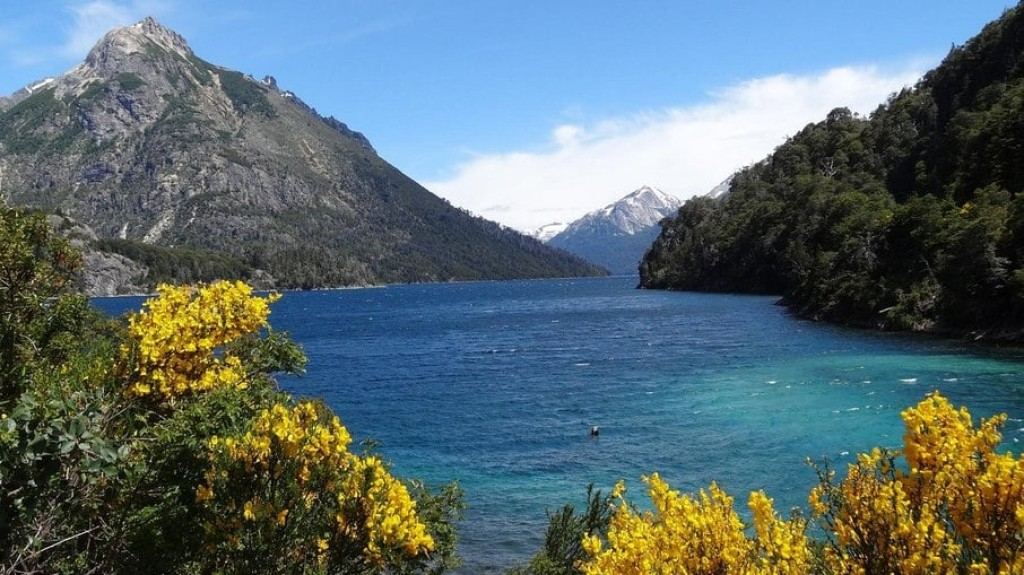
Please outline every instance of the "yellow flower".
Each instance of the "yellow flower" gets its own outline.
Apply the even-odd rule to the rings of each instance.
[[[769,500],[756,497],[752,500],[755,512],[767,520],[765,535],[778,538],[764,543],[746,538],[742,522],[733,509],[733,500],[714,483],[695,497],[674,491],[656,473],[645,479],[654,510],[639,514],[624,502],[618,506],[612,518],[607,537],[607,548],[596,536],[587,536],[581,543],[591,558],[580,566],[587,575],[631,573],[759,573],[758,557],[769,552],[777,554],[781,559],[771,555],[765,563],[768,569],[764,573],[799,573],[810,564],[802,560],[810,557],[803,535],[803,524],[789,530],[786,523],[775,520]],[[791,565],[793,570],[775,569],[780,565]]]
[[[624,481],[620,479],[621,480],[617,481],[611,493],[611,497],[617,499],[621,498],[624,494],[626,490],[625,483]]]
[[[1021,494],[1024,472],[1020,459],[993,453],[1001,438],[999,428],[1005,420],[1003,415],[984,420],[975,428],[966,409],[956,409],[937,392],[901,414],[905,422],[904,449],[890,453],[874,450],[847,468],[847,476],[839,485],[823,484],[812,491],[810,501],[813,513],[833,529],[836,544],[825,549],[825,562],[833,573],[858,573],[894,571],[907,573],[960,572],[985,573],[1015,571],[1005,569],[1022,554],[1017,551],[1024,524],[1016,519],[1016,511],[1024,502]],[[900,455],[906,459],[906,468],[895,464]]]
[[[902,451],[872,449],[847,467],[845,478],[837,482],[834,472],[826,470],[808,498],[811,513],[829,533],[816,559],[806,537],[806,522],[798,516],[783,521],[773,509],[772,500],[761,491],[749,495],[753,533],[748,535],[732,508],[732,500],[714,484],[694,496],[676,493],[656,473],[645,479],[654,509],[641,513],[622,500],[613,515],[605,541],[590,534],[580,543],[590,558],[578,566],[586,575],[611,574],[685,573],[802,574],[817,569],[834,574],[907,573],[1024,573],[1024,459],[996,452],[1005,415],[994,416],[975,427],[966,408],[954,409],[946,399],[936,392],[902,413],[906,429]],[[613,494],[621,497],[624,487],[617,485]]]
[[[201,485],[197,488],[196,495],[196,501],[199,502],[207,501],[213,497],[213,490],[207,485]]]
[[[236,437],[212,438],[207,442],[213,467],[205,476],[207,482],[198,489],[222,497],[203,501],[209,505],[222,505],[230,511],[217,523],[224,532],[218,536],[224,538],[239,536],[241,532],[261,529],[261,525],[286,525],[298,513],[297,523],[308,517],[327,517],[330,525],[319,526],[335,530],[339,537],[368,541],[362,556],[368,564],[384,566],[389,558],[400,556],[416,557],[434,549],[434,541],[417,515],[415,502],[404,485],[390,474],[385,464],[377,457],[359,457],[347,451],[352,438],[337,417],[323,417],[323,408],[312,402],[301,402],[295,405],[275,404],[259,412],[244,433]],[[247,499],[241,505],[242,522],[232,523],[229,517],[238,504],[231,496],[235,493],[251,493],[253,487],[272,485],[274,490],[263,488],[262,493],[275,492],[273,500]],[[324,561],[328,552],[326,538],[308,542],[304,552],[301,547],[295,552]]]
[[[266,326],[270,303],[278,299],[277,294],[263,298],[252,296],[252,290],[246,283],[225,281],[196,287],[160,285],[157,289],[158,295],[144,304],[145,310],[130,317],[128,330],[133,344],[121,347],[121,364],[131,372],[134,382],[125,390],[129,396],[153,396],[161,400],[168,400],[178,396],[228,385],[245,388],[246,382],[240,359],[230,356],[224,357],[218,352],[227,344]]]
[[[245,501],[243,508],[243,518],[247,520],[253,521],[256,519],[256,515],[255,511],[256,507],[253,501]]]

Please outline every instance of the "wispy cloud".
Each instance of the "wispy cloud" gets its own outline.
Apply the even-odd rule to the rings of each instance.
[[[70,58],[80,56],[86,53],[104,33],[116,26],[123,26],[132,22],[132,15],[127,7],[113,2],[98,0],[82,5],[73,6],[69,8],[73,18],[65,44],[60,49],[60,55]]]
[[[407,26],[413,21],[409,18],[400,14],[390,14],[386,17],[349,27],[337,27],[328,33],[322,34],[311,34],[304,41],[285,43],[269,44],[261,48],[259,52],[261,56],[286,57],[304,54],[309,55],[321,54],[330,50],[336,50],[338,46],[353,43],[368,37],[390,33]]]
[[[20,36],[12,25],[8,22],[0,23],[0,45],[6,45],[15,42]]]
[[[80,58],[110,29],[131,24],[150,14],[161,11],[165,4],[148,0],[138,0],[127,2],[120,2],[109,0],[93,0],[85,3],[79,2],[71,4],[67,9],[73,17],[64,43],[59,50],[59,55],[69,58]]]
[[[822,120],[829,110],[843,105],[860,114],[868,114],[892,93],[915,82],[924,68],[920,63],[888,71],[875,67],[842,67],[811,75],[779,75],[740,82],[709,94],[704,103],[637,114],[589,124],[572,123],[553,127],[546,151],[512,151],[474,156],[458,167],[452,178],[425,183],[428,188],[460,207],[521,230],[529,230],[554,221],[569,221],[613,201],[647,183],[684,198],[706,192],[737,169],[761,159],[807,123]]]
[[[54,20],[61,36],[55,37],[48,34],[39,34],[35,28],[43,23],[24,20],[18,24],[9,22],[0,27],[0,46],[8,47],[4,56],[17,67],[30,67],[50,63],[67,63],[82,59],[96,42],[112,28],[133,23],[148,15],[168,12],[168,2],[164,0],[94,0],[86,1],[76,0],[64,3],[54,14],[52,20],[45,23],[46,27],[54,27]]]

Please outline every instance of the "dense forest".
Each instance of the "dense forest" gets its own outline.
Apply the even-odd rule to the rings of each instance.
[[[963,46],[953,48],[941,64],[912,87],[893,95],[866,118],[840,107],[830,112],[824,121],[806,126],[764,160],[735,174],[730,193],[720,199],[696,198],[688,201],[674,218],[664,221],[662,232],[641,263],[641,288],[778,293],[796,312],[810,318],[896,330],[930,331],[1019,338],[1024,332],[1024,106],[1024,10],[1017,5]]]

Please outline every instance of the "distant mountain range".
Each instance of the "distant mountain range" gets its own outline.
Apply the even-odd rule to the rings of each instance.
[[[87,247],[116,253],[145,264],[133,284],[148,285],[159,279],[198,280],[213,275],[238,275],[268,286],[289,288],[434,281],[595,275],[602,272],[588,263],[495,223],[475,217],[437,197],[378,156],[367,138],[334,118],[322,116],[268,76],[261,81],[200,59],[181,36],[149,18],[135,25],[110,31],[90,52],[84,62],[61,76],[34,83],[0,102],[0,166],[4,196],[10,204],[34,207],[67,217],[97,237]]]
[[[639,262],[660,231],[659,223],[662,219],[675,213],[681,204],[680,200],[655,188],[644,186],[612,204],[592,212],[569,224],[551,224],[538,229],[533,235],[550,245],[576,254],[591,262],[601,265],[616,275],[637,275]]]

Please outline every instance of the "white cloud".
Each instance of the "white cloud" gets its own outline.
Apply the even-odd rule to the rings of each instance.
[[[82,58],[104,34],[113,28],[131,24],[145,17],[155,5],[147,2],[116,2],[108,0],[95,0],[85,3],[77,3],[69,7],[73,19],[65,42],[60,50],[61,55],[68,58]]]
[[[7,47],[4,57],[16,66],[25,68],[45,65],[80,61],[88,52],[107,32],[116,27],[132,24],[149,15],[158,15],[169,11],[168,0],[76,0],[64,3],[61,16],[54,18],[61,22],[56,28],[60,37],[54,37],[48,33],[39,33],[25,28],[25,21],[19,26],[8,23],[0,28],[0,47]],[[52,22],[47,22],[47,28],[55,27]],[[25,40],[34,37],[34,41]]]
[[[823,120],[828,111],[841,105],[866,116],[890,95],[920,78],[920,64],[896,71],[885,71],[875,67],[843,67],[808,76],[781,75],[744,81],[709,94],[705,103],[605,120],[592,124],[566,124],[553,127],[548,151],[512,151],[504,153],[477,155],[458,167],[453,178],[425,183],[426,187],[455,204],[480,215],[521,230],[531,230],[554,221],[570,221],[614,201],[643,185],[656,186],[683,199],[705,193],[739,168],[760,160],[808,123]]]

